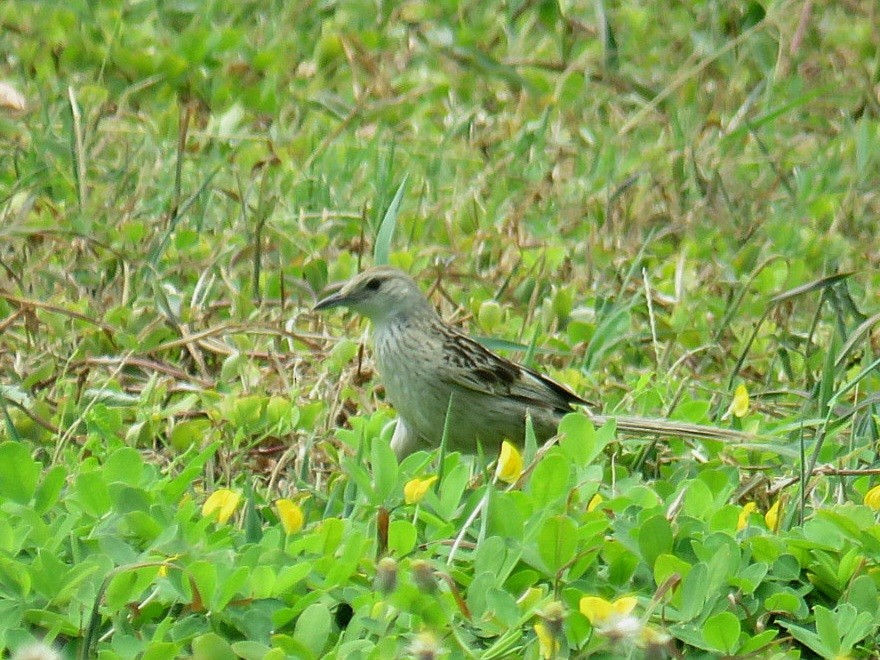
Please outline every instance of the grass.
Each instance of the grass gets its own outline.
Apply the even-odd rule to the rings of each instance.
[[[877,249],[880,50],[874,3],[448,3],[214,2],[5,3],[0,9],[5,42],[2,76],[27,97],[28,112],[0,114],[0,374],[0,648],[10,652],[42,639],[70,658],[457,657],[615,657],[647,654],[869,657],[876,653],[880,549],[877,510],[879,256]],[[568,384],[606,413],[662,416],[747,430],[760,438],[745,445],[630,438],[571,416],[560,443],[528,466],[520,483],[498,482],[491,466],[452,454],[413,456],[398,466],[387,445],[393,411],[385,405],[357,320],[308,311],[326,284],[352,275],[375,256],[415,273],[445,317]],[[240,495],[228,518],[202,511],[208,497]],[[404,484],[440,475],[419,503],[405,500]],[[728,413],[738,386],[746,386],[750,408],[741,418]]]

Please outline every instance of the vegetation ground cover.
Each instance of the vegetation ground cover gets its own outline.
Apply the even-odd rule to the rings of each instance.
[[[750,2],[287,2],[245,0],[31,3],[2,3],[2,78],[25,94],[28,110],[0,114],[0,408],[0,649],[11,652],[42,639],[70,658],[503,657],[874,657],[879,651],[880,476],[878,459],[880,41],[876,3]],[[446,317],[510,356],[547,371],[607,413],[664,416],[747,431],[754,440],[729,443],[631,439],[578,413],[565,419],[558,446],[526,449],[524,472],[496,470],[491,458],[419,453],[398,464],[387,446],[393,416],[371,367],[364,324],[345,315],[321,318],[309,309],[327,284],[350,276],[377,256],[415,274]]]

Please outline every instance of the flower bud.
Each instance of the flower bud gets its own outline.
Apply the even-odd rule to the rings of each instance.
[[[538,614],[545,625],[549,633],[558,638],[562,633],[562,627],[566,612],[564,605],[557,601],[552,601],[545,606]]]
[[[416,560],[412,562],[411,567],[413,581],[422,593],[432,594],[436,591],[438,584],[433,566],[429,562],[422,560]]]
[[[397,585],[398,571],[397,561],[391,557],[383,557],[377,564],[376,576],[374,582],[374,587],[383,594],[387,595],[391,593],[395,590]]]
[[[416,660],[434,660],[441,655],[443,649],[436,637],[431,633],[426,631],[418,634],[410,645],[408,650],[411,656]]]

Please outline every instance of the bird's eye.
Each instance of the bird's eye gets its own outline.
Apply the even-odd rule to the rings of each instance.
[[[366,283],[365,288],[370,291],[377,291],[381,285],[381,281],[378,279],[372,279]]]

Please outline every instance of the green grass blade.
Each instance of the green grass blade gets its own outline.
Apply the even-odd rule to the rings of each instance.
[[[374,265],[384,265],[388,263],[391,245],[395,231],[400,206],[408,179],[408,174],[405,175],[385,213],[377,234],[374,252]]]
[[[770,303],[775,304],[815,291],[822,290],[852,276],[853,272],[843,272],[834,274],[811,281],[778,294],[774,296],[770,299]]]

